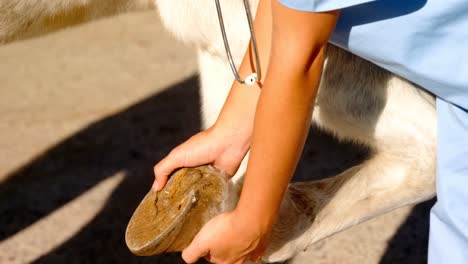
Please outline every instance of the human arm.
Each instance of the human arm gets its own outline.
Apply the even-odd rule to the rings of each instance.
[[[195,135],[188,140],[171,151],[168,156],[154,166],[155,180],[152,188],[157,191],[163,188],[167,181],[169,174],[175,169],[181,167],[190,167],[205,164],[211,164],[230,175],[234,175],[247,152],[250,147],[255,111],[258,99],[261,89],[259,83],[249,86],[234,81],[231,87],[230,91],[221,111],[214,125],[207,129]],[[259,52],[261,70],[265,73],[267,69],[271,43],[271,22],[270,1],[261,1],[258,6],[256,15],[255,28],[268,28],[268,30],[256,30],[256,38],[257,42],[260,47]],[[239,74],[244,78],[251,73],[255,71],[253,57],[250,47],[246,47],[247,50],[239,68]]]
[[[291,10],[281,5],[275,0],[261,0],[259,8],[271,8],[257,11],[272,14],[272,22],[260,23],[262,17],[255,17],[255,32],[269,32],[272,37],[268,68],[254,116],[251,152],[245,180],[238,206],[234,211],[214,218],[203,228],[183,254],[184,259],[188,262],[192,262],[208,253],[213,262],[241,263],[249,258],[255,260],[265,248],[267,235],[276,219],[281,201],[301,153],[310,123],[311,115],[323,67],[325,46],[334,28],[339,12],[310,13]],[[260,50],[267,48],[260,43]]]
[[[250,157],[241,196],[237,209],[239,218],[259,222],[258,218],[264,223],[258,223],[267,230],[274,223],[284,193],[294,171],[302,150],[310,124],[313,107],[320,81],[325,55],[326,45],[337,21],[338,11],[320,13],[304,12],[290,9],[273,0],[272,5],[273,22],[272,27],[272,45],[268,70],[256,110]]]

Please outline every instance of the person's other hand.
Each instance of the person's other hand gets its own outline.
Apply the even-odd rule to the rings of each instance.
[[[206,223],[187,248],[182,252],[182,257],[186,263],[195,263],[199,258],[203,257],[212,263],[233,264],[242,264],[248,260],[255,262],[259,262],[267,247],[269,231],[270,227],[263,227],[255,223],[257,221],[249,221],[246,217],[242,217],[234,211],[221,214],[215,217]]]
[[[168,179],[168,177],[175,169],[183,167],[193,167],[206,164],[211,164],[217,168],[231,176],[235,174],[239,167],[242,160],[248,151],[250,139],[243,135],[232,129],[226,129],[214,126],[195,135],[171,151],[167,156],[154,166],[155,180],[153,184],[153,190],[158,191],[164,187]]]

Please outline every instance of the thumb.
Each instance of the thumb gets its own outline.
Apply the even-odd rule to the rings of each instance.
[[[176,169],[185,166],[185,159],[183,153],[179,150],[174,149],[174,150],[170,152],[168,156],[167,156],[157,164],[155,165],[153,169],[155,176],[155,180],[153,184],[152,189],[156,191],[160,191],[165,185],[167,181],[170,174]]]
[[[198,240],[200,239],[195,238],[189,246],[184,250],[183,249],[182,256],[183,260],[187,263],[195,263],[200,258],[209,254],[209,249],[205,243],[200,243],[202,242]]]

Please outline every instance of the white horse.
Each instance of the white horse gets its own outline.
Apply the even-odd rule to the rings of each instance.
[[[349,227],[399,207],[424,201],[433,197],[435,193],[436,133],[435,98],[413,84],[339,48],[329,45],[327,51],[327,57],[312,122],[342,139],[350,140],[368,146],[372,151],[371,158],[329,179],[294,184],[290,186],[283,202],[278,222],[275,226],[271,243],[263,260],[268,262],[283,261],[304,250],[313,243]],[[139,0],[1,0],[0,5],[0,44],[52,31],[62,27],[126,11],[157,7],[166,27],[180,39],[197,47],[201,80],[201,88],[203,123],[206,128],[215,121],[234,79],[225,54],[213,0]],[[226,28],[235,62],[238,66],[249,41],[249,35],[242,0],[221,0]],[[251,0],[250,4],[254,13],[258,0]]]
[[[370,147],[372,154],[368,160],[329,179],[294,184],[290,186],[282,205],[280,216],[274,230],[272,241],[263,260],[270,262],[283,261],[306,249],[311,244],[342,230],[394,209],[430,199],[435,195],[436,129],[437,123],[434,98],[415,85],[381,68],[339,48],[329,45],[327,49],[327,58],[313,116],[313,122],[341,139],[350,140]],[[201,80],[202,109],[204,126],[208,127],[215,121],[234,79],[227,60],[220,32],[214,0],[155,0],[166,27],[180,39],[197,47]],[[249,41],[249,33],[242,0],[221,0],[221,4],[228,37],[235,62],[239,65]],[[250,5],[254,13],[259,0],[251,0]]]

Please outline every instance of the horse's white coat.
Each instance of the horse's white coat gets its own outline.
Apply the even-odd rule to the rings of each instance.
[[[154,0],[0,0],[0,44],[12,41],[42,34],[62,28],[67,26],[85,22],[102,17],[109,16],[128,11],[146,9],[154,7]]]
[[[329,45],[327,52],[327,60],[313,116],[313,122],[340,138],[369,146],[373,153],[370,159],[330,179],[291,185],[283,203],[279,219],[274,229],[272,241],[263,261],[274,262],[288,259],[317,241],[349,227],[399,207],[423,201],[433,197],[435,188],[436,134],[436,116],[434,98],[413,84],[345,51]],[[203,120],[206,128],[215,121],[234,79],[227,61],[218,23],[214,1],[208,0],[156,0],[159,11],[166,27],[180,39],[197,47],[200,67]],[[239,65],[248,43],[249,33],[242,0],[221,0],[227,33],[235,62]],[[254,13],[258,0],[250,0]]]

